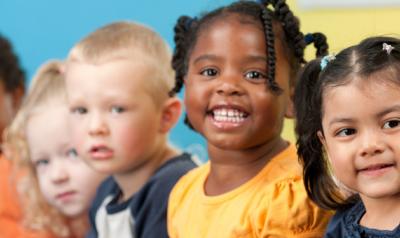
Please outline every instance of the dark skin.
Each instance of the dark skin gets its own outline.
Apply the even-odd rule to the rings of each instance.
[[[266,50],[264,33],[261,24],[251,19],[245,19],[241,16],[233,14],[222,19],[218,19],[200,33],[189,60],[189,66],[188,73],[185,79],[185,103],[189,120],[195,129],[207,139],[208,151],[211,163],[211,169],[204,187],[207,195],[220,195],[236,188],[253,178],[276,155],[287,147],[288,143],[281,136],[284,117],[290,115],[291,101],[290,70],[280,41],[276,40],[275,46],[277,59],[276,64],[276,82],[283,91],[280,95],[270,91],[266,83],[267,68],[266,63]]]

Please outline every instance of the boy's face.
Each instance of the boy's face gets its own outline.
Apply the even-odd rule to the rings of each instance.
[[[17,106],[15,102],[13,100],[17,98],[14,98],[13,93],[9,92],[6,91],[4,83],[0,79],[0,134],[3,134],[2,133],[12,120],[17,110],[16,106]],[[0,136],[0,143],[2,140],[2,136]],[[22,97],[22,94],[19,96]]]
[[[27,141],[30,149],[31,161],[36,170],[39,184],[41,191],[47,202],[59,210],[65,215],[69,217],[75,217],[87,213],[95,194],[96,190],[104,175],[96,172],[80,159],[71,145],[71,138],[67,120],[68,112],[66,105],[62,104],[51,104],[50,106],[46,105],[40,108],[29,120],[27,126]]]
[[[157,150],[161,143],[161,135],[159,131],[161,116],[161,105],[155,105],[152,92],[150,93],[147,80],[151,77],[151,69],[142,62],[125,59],[117,59],[98,64],[92,64],[84,62],[72,62],[67,66],[66,76],[69,104],[75,143],[79,153],[87,163],[98,171],[115,174],[133,171],[146,163]]]
[[[281,46],[277,43],[276,57],[276,81],[283,91],[280,95],[275,94],[268,89],[266,82],[267,74],[265,36],[262,27],[255,24],[242,23],[237,16],[232,16],[213,22],[212,25],[200,32],[197,42],[190,56],[188,73],[185,82],[185,103],[189,120],[196,130],[206,137],[209,144],[219,148],[228,149],[243,149],[254,148],[279,138],[285,113],[289,100],[289,67],[283,55]]]

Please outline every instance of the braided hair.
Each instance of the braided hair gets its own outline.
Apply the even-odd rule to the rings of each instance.
[[[20,67],[18,58],[14,52],[11,43],[4,36],[0,35],[0,80],[2,80],[4,84],[6,91],[11,92],[18,88],[24,88],[25,84],[25,72]]]
[[[174,28],[174,34],[175,47],[172,62],[172,66],[176,73],[175,80],[175,87],[171,90],[170,95],[180,92],[183,86],[184,78],[188,71],[188,64],[191,53],[196,44],[198,35],[217,20],[225,18],[233,14],[237,14],[252,19],[254,23],[262,25],[265,35],[265,39],[267,60],[266,64],[268,69],[267,76],[267,87],[274,93],[280,93],[281,89],[275,80],[276,59],[275,44],[276,38],[281,42],[286,50],[284,52],[291,68],[290,77],[294,79],[302,65],[306,62],[304,58],[304,50],[306,46],[303,33],[300,30],[299,20],[294,15],[284,0],[263,0],[259,2],[249,1],[241,1],[235,2],[227,6],[221,7],[202,15],[200,18],[192,18],[188,16],[181,16],[178,20]],[[274,30],[275,26],[283,30]],[[188,124],[187,117],[184,122]]]

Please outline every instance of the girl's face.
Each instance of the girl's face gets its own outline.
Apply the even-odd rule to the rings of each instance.
[[[77,155],[70,142],[69,130],[67,121],[68,113],[67,107],[61,104],[51,104],[40,107],[29,120],[27,126],[27,140],[32,164],[35,168],[40,188],[43,195],[47,202],[59,210],[65,215],[69,217],[75,217],[85,214],[88,210],[94,197],[97,187],[105,176],[94,171],[83,162]]]
[[[281,44],[277,43],[275,47],[276,51],[276,81],[283,90],[282,94],[275,94],[269,90],[266,84],[267,67],[266,62],[266,50],[264,32],[261,26],[250,20],[237,15],[230,15],[214,22],[200,33],[190,56],[188,72],[185,81],[185,104],[189,120],[195,129],[207,139],[209,145],[224,149],[246,149],[258,147],[280,137],[284,117],[290,100],[289,93],[289,66],[283,55]]]
[[[361,197],[365,199],[374,199],[400,197],[400,85],[380,79],[378,75],[367,79],[354,79],[347,84],[326,89],[323,99],[323,116],[322,120],[323,134],[319,131],[319,136],[325,147],[335,175],[344,185],[360,193]]]

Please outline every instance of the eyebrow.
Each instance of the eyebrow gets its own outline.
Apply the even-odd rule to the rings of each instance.
[[[211,54],[204,54],[206,55],[202,55],[196,58],[193,62],[193,64],[195,64],[199,62],[199,61],[208,60],[216,60],[219,58],[215,55]]]
[[[267,57],[262,55],[252,55],[245,57],[243,61],[246,62],[254,62],[261,61],[266,63],[267,61]],[[192,62],[195,64],[199,62],[199,61],[206,60],[217,60],[220,58],[216,55],[212,54],[206,54],[198,57]]]
[[[399,111],[400,113],[400,105],[395,105],[385,109],[384,110],[377,113],[376,114],[376,118],[378,118],[383,117],[383,116],[392,112]],[[351,123],[355,121],[354,119],[350,118],[334,118],[334,119],[330,121],[329,125],[331,125],[335,123]]]
[[[396,105],[392,106],[376,114],[376,115],[378,118],[383,116],[392,112],[399,111],[400,111],[400,105]]]

